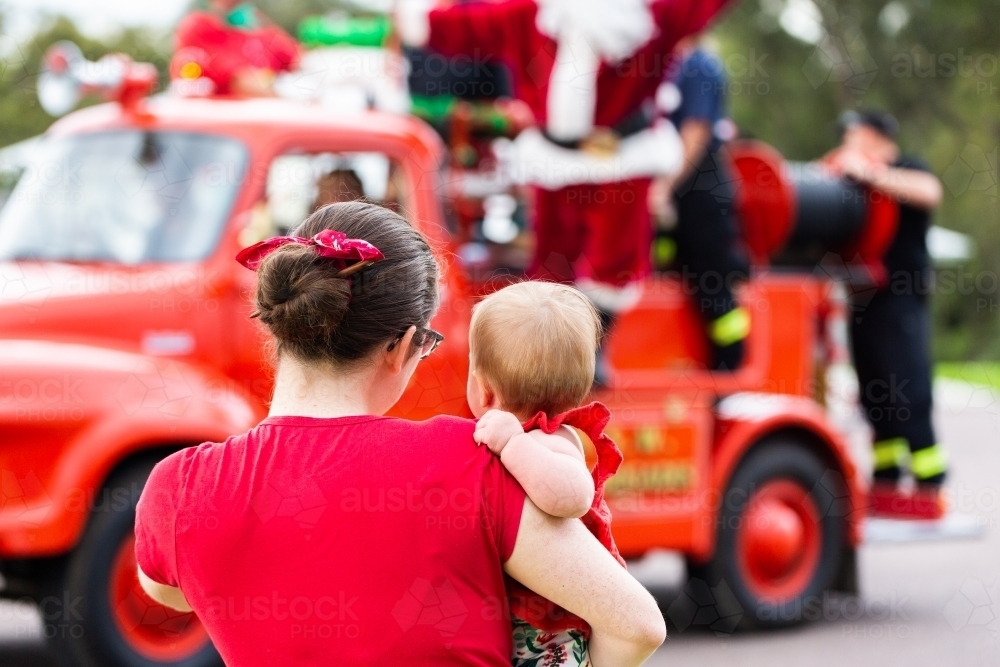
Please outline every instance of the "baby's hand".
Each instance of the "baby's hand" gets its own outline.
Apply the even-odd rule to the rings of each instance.
[[[499,455],[512,437],[525,433],[519,421],[513,414],[492,408],[482,416],[477,423],[474,438],[477,443],[487,445],[492,452]]]

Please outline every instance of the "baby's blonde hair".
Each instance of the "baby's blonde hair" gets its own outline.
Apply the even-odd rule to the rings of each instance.
[[[470,346],[472,369],[499,398],[502,408],[518,415],[532,415],[541,411],[551,416],[579,406],[590,390],[594,376],[596,351],[600,335],[600,321],[595,308],[585,296],[574,288],[550,282],[527,281],[511,285],[488,296],[474,308],[470,329]]]

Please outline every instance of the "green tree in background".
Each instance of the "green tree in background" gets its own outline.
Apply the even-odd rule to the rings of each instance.
[[[51,21],[28,41],[17,45],[13,53],[5,57],[0,69],[0,147],[43,133],[54,120],[41,109],[37,99],[36,86],[41,58],[47,48],[55,42],[69,40],[77,44],[88,59],[97,59],[108,53],[117,52],[125,53],[137,60],[154,63],[160,72],[162,84],[165,80],[169,57],[170,37],[147,30],[128,29],[105,41],[98,41],[82,35],[70,20],[60,17]],[[3,24],[0,15],[0,30]]]
[[[1000,248],[998,195],[997,146],[1000,139],[1000,46],[993,17],[1000,16],[998,0],[958,0],[946,3],[915,0],[880,2],[853,0],[746,0],[732,10],[714,31],[732,83],[729,96],[732,114],[743,132],[769,142],[791,159],[815,159],[837,143],[837,117],[845,108],[884,107],[900,118],[902,150],[924,157],[944,183],[945,197],[935,223],[970,235],[976,243],[976,256],[965,265],[943,268],[935,294],[935,349],[940,360],[1000,359]],[[812,15],[815,21],[800,21],[801,40],[782,28],[794,6],[816,8],[798,12],[799,17]]]
[[[93,60],[112,52],[126,53],[135,60],[154,63],[160,74],[161,88],[165,86],[172,46],[172,32],[147,29],[126,29],[107,39],[99,40],[86,36],[79,31],[72,21],[64,17],[53,17],[28,41],[17,44],[12,53],[3,55],[0,67],[0,147],[43,133],[54,120],[43,111],[38,103],[35,89],[41,58],[47,48],[59,40],[70,40],[77,44],[87,58]],[[294,35],[299,21],[306,16],[341,9],[345,4],[334,0],[265,0],[254,3],[276,23]],[[4,18],[0,9],[0,34],[3,34]]]

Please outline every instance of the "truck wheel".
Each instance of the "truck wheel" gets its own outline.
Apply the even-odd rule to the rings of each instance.
[[[46,637],[63,667],[217,667],[223,664],[201,623],[193,613],[180,613],[153,602],[139,586],[134,551],[134,524],[136,503],[154,462],[150,461],[131,466],[115,474],[94,500],[90,520],[82,540],[56,576],[52,577],[43,588],[45,595],[38,601]]]
[[[785,626],[817,618],[822,613],[823,593],[834,583],[840,568],[844,548],[846,513],[846,491],[842,479],[806,445],[784,436],[755,446],[739,465],[728,486],[720,509],[715,557],[707,564],[694,569],[694,575],[703,579],[720,600],[727,599],[738,603],[726,615],[740,628]]]

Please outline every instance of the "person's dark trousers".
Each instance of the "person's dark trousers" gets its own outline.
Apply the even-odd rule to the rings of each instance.
[[[606,352],[606,343],[611,329],[612,329],[617,318],[614,314],[608,311],[598,308],[601,331],[600,339],[596,355],[594,385],[598,388],[608,388],[611,384],[611,372],[608,364]]]
[[[917,483],[934,486],[943,483],[947,466],[944,450],[937,442],[932,424],[932,366],[930,356],[930,320],[927,298],[911,289],[894,292],[891,287],[877,291],[868,304],[862,301],[852,304],[851,338],[854,361],[860,385],[860,399],[867,418],[875,433],[874,452],[875,481],[892,482],[898,480],[908,463]]]
[[[734,370],[741,365],[744,354],[744,343],[749,331],[750,315],[736,303],[733,293],[734,285],[746,280],[749,273],[749,263],[738,231],[733,209],[733,181],[719,153],[708,153],[690,178],[675,190],[677,259],[688,290],[692,292],[695,305],[705,324],[712,350],[712,368],[716,370]]]

